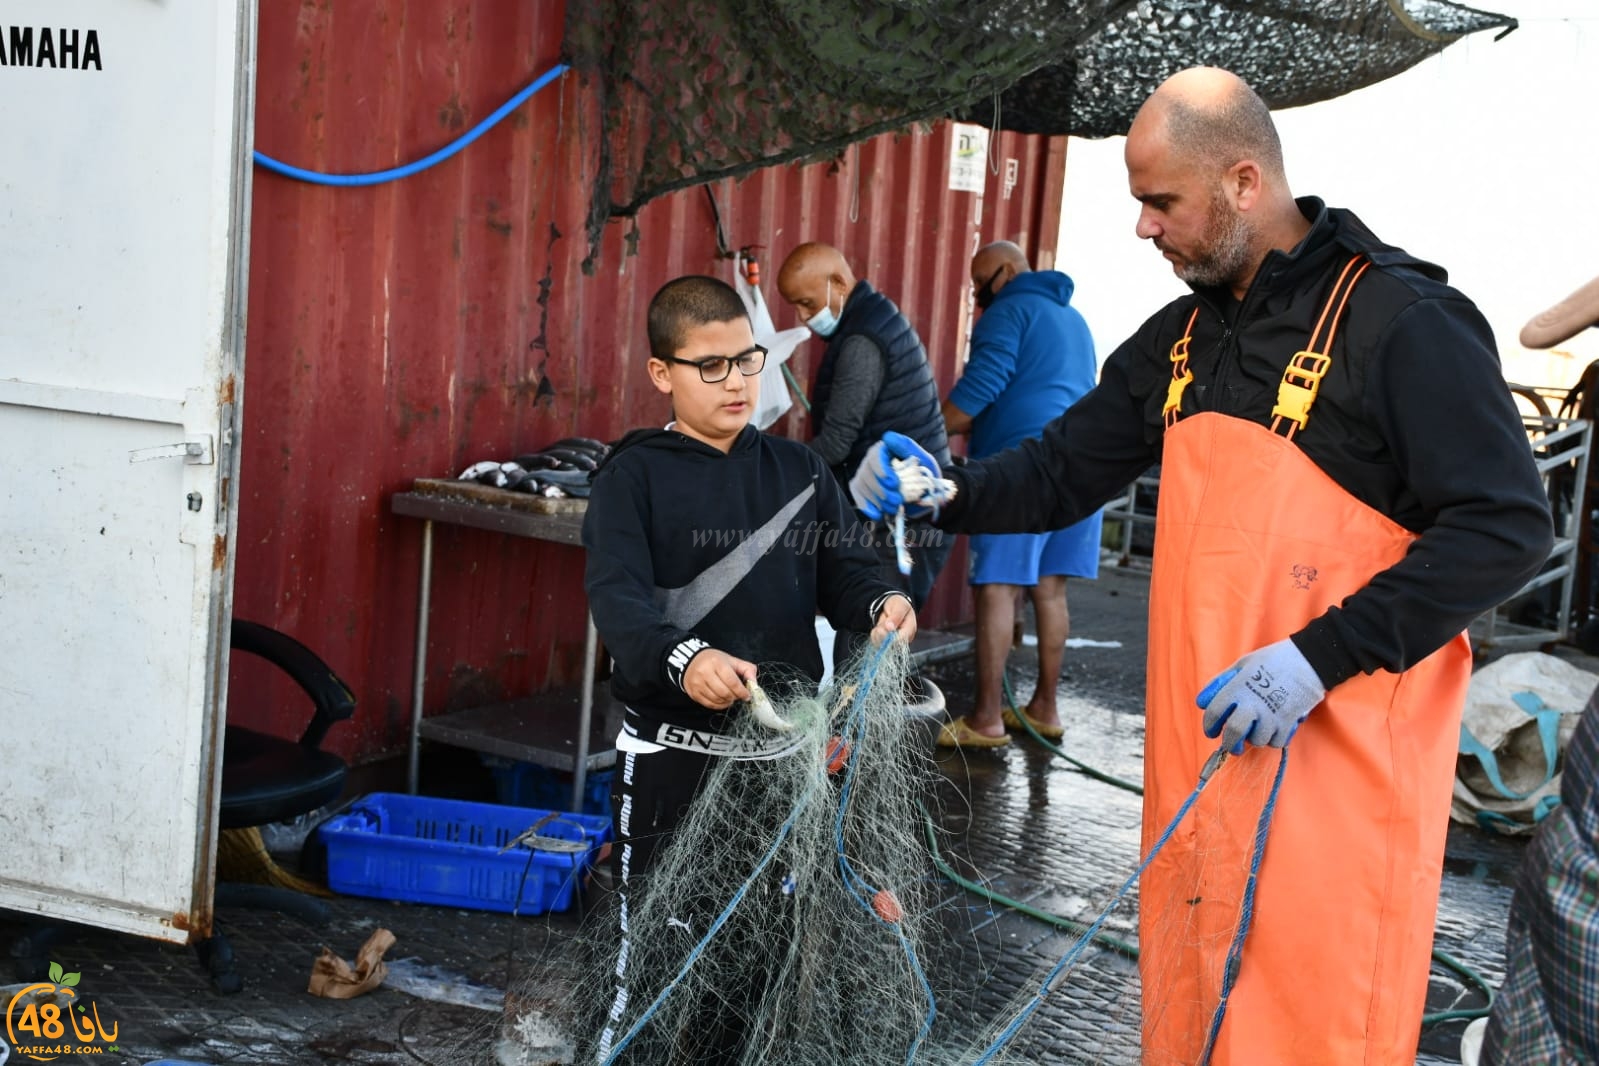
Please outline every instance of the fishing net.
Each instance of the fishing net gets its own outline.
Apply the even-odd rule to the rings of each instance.
[[[720,0],[599,0],[568,5],[564,52],[597,92],[604,128],[590,218],[591,240],[609,217],[631,215],[648,200],[669,191],[789,161],[831,156],[855,141],[922,121],[952,116],[1015,132],[1101,137],[1124,132],[1137,108],[1159,82],[1179,69],[1204,62],[1241,74],[1274,107],[1295,106],[1340,95],[1399,73],[1468,33],[1516,25],[1513,19],[1438,0],[988,0],[767,0],[759,5]]]
[[[539,961],[508,1003],[509,1038],[529,1062],[829,1064],[901,1061],[926,1040],[935,1008],[921,946],[941,941],[926,897],[928,864],[918,804],[932,769],[925,737],[902,711],[906,654],[897,644],[885,653],[870,648],[820,700],[767,682],[780,716],[792,726],[787,755],[762,760],[714,759],[690,812],[647,874],[633,879],[589,929]],[[774,734],[754,714],[736,715],[730,735],[762,742]]]
[[[793,728],[789,755],[757,761],[714,759],[689,816],[646,876],[607,896],[576,933],[553,935],[524,961],[528,968],[512,983],[499,1031],[480,1040],[477,1060],[515,1066],[567,1063],[665,1064],[738,1063],[747,1066],[956,1066],[1048,1062],[1098,1064],[1138,1062],[1139,987],[1131,965],[1087,932],[1132,933],[1137,847],[1106,859],[1112,878],[1076,891],[1083,921],[1038,927],[1040,941],[1023,953],[1002,942],[974,966],[969,908],[951,905],[934,826],[950,800],[931,757],[931,721],[905,713],[906,655],[867,649],[818,700],[795,688],[773,702]],[[994,966],[1009,972],[998,1009],[973,1007]],[[752,715],[741,715],[731,735],[769,741],[772,733]],[[1176,897],[1158,904],[1172,923],[1188,922],[1188,904]],[[1085,1034],[1077,1021],[1087,997],[1100,1030]]]

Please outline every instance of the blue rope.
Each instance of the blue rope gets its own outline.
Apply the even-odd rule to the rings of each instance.
[[[892,928],[922,988],[928,1006],[920,1029],[906,1057],[906,1066],[911,1066],[936,1017],[936,998],[911,942],[898,922],[891,922],[879,915],[872,901],[878,890],[856,871],[847,856],[843,828],[858,767],[858,755],[867,730],[863,703],[873,684],[878,667],[893,641],[885,640],[876,655],[865,664],[847,717],[842,741],[851,745],[833,831],[842,881],[860,906],[879,923]],[[1010,1043],[1053,990],[1056,979],[1077,960],[1179,827],[1230,752],[1222,745],[1205,762],[1196,785],[1133,873],[1126,879],[1106,907],[1049,972],[1039,990],[971,1065],[986,1066]],[[1238,924],[1225,963],[1223,986],[1199,1066],[1207,1066],[1237,977],[1243,948],[1252,920],[1259,870],[1287,763],[1287,747],[1283,748],[1272,787],[1257,823],[1249,873]],[[799,817],[820,789],[815,783],[798,800],[767,851],[686,958],[681,968],[603,1061],[602,1066],[610,1066],[644,1028],[697,961],[775,857]]]
[[[888,926],[898,940],[912,970],[921,986],[927,1007],[920,1028],[905,1058],[905,1066],[911,1066],[922,1044],[930,1033],[937,1013],[936,998],[915,951],[900,922],[887,920],[877,912],[873,901],[879,891],[856,871],[848,858],[844,836],[844,826],[858,765],[858,756],[865,738],[866,726],[863,697],[870,688],[878,667],[895,638],[891,635],[882,642],[881,649],[866,665],[846,722],[845,734],[841,741],[849,744],[845,775],[835,820],[834,833],[839,869],[846,888],[866,913],[880,924]]]
[[[1055,979],[1080,956],[1121,901],[1137,882],[1144,871],[1164,847],[1207,786],[1213,775],[1229,753],[1224,745],[1210,757],[1201,771],[1198,783],[1137,868],[1127,879],[1103,911],[1051,970],[1039,990],[1000,1034],[973,1062],[972,1066],[982,1066],[993,1061],[995,1056],[1011,1041],[1051,992]]]
[[[257,164],[278,174],[309,183],[342,187],[375,185],[408,177],[447,159],[461,151],[537,92],[556,79],[569,68],[558,63],[502,105],[497,110],[453,142],[421,159],[398,167],[376,172],[352,174],[331,174],[309,170],[278,161],[258,151],[253,154]]]
[[[679,971],[667,984],[633,1026],[614,1047],[602,1066],[609,1066],[645,1026],[686,975],[747,894],[749,890],[777,853],[804,807],[815,791],[815,787],[803,795],[788,819],[784,822],[768,850],[689,954]]]
[[[1268,834],[1288,760],[1288,743],[1299,728],[1296,723],[1281,751],[1280,757],[1271,790],[1258,818],[1249,871],[1237,926],[1224,964],[1223,985],[1210,1028],[1198,1066],[1208,1066],[1240,968],[1242,951],[1252,920],[1255,895]]]

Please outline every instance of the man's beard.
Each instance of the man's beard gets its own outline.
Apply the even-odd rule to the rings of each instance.
[[[1224,198],[1218,195],[1212,198],[1203,239],[1203,251],[1177,268],[1176,273],[1180,279],[1195,287],[1215,287],[1230,285],[1245,275],[1252,259],[1252,233],[1243,216],[1230,208]]]

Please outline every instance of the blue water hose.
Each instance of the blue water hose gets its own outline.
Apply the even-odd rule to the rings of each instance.
[[[565,64],[557,64],[507,101],[486,118],[453,142],[423,158],[401,166],[381,171],[357,174],[328,174],[297,167],[274,159],[259,151],[254,152],[255,162],[262,167],[284,176],[308,183],[341,187],[370,186],[409,177],[449,158],[464,149],[541,89],[557,79],[569,69]]]

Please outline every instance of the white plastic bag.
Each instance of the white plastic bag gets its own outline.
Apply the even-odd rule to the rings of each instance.
[[[777,332],[760,288],[748,284],[745,267],[745,257],[740,252],[734,259],[734,287],[741,297],[750,316],[755,341],[768,349],[768,358],[759,377],[759,396],[753,420],[758,429],[766,430],[792,407],[792,401],[783,372],[783,366],[798,345],[810,338],[810,331],[803,326]]]
[[[1559,803],[1560,769],[1564,752],[1599,678],[1555,656],[1535,651],[1504,656],[1473,674],[1468,691],[1461,729],[1461,745],[1451,815],[1454,820],[1508,835],[1526,835]]]
[[[815,630],[823,661],[823,675],[818,685],[818,691],[825,690],[833,675],[833,651],[836,634],[827,618],[818,614],[815,619]]]

